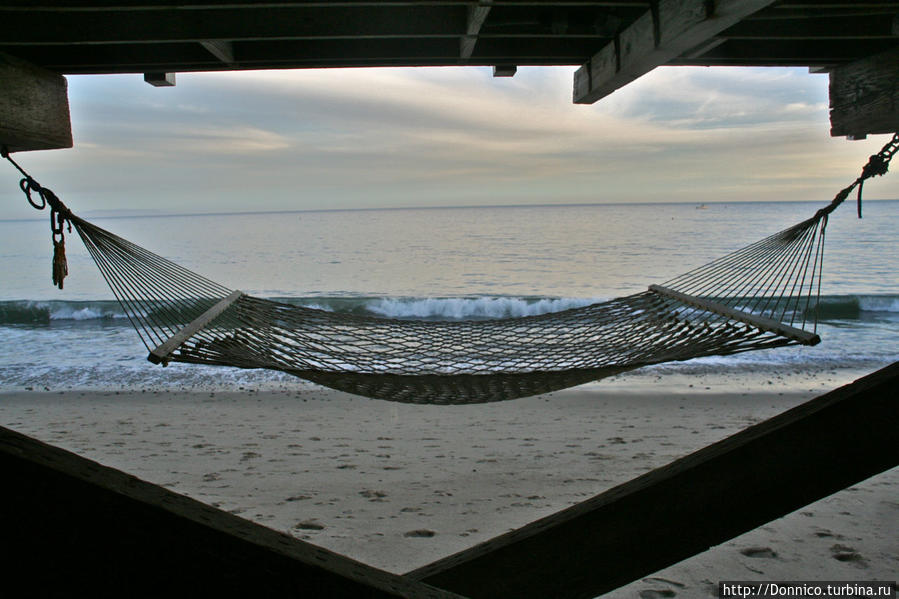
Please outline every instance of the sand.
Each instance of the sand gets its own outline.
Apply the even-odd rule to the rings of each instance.
[[[694,380],[650,385],[645,377],[637,384],[590,385],[544,396],[478,406],[416,406],[365,399],[301,383],[286,389],[190,392],[172,391],[116,392],[102,391],[20,392],[0,394],[0,424],[276,529],[389,571],[403,573],[562,509],[794,406],[820,393],[818,389],[783,391],[773,384],[740,391],[740,384]],[[899,562],[899,469],[894,469],[605,596],[610,597],[715,597],[718,580],[895,580]]]

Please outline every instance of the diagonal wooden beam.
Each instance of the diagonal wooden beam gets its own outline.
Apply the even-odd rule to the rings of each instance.
[[[288,597],[461,599],[457,595],[388,573],[265,527],[0,426],[0,469],[3,473],[3,491],[0,495],[0,509],[5,515],[0,553],[4,588],[28,588],[30,596],[141,597]]]
[[[462,61],[466,61],[471,58],[481,29],[491,9],[492,0],[482,0],[475,5],[469,7],[467,20],[466,33],[460,40],[460,57]]]
[[[899,446],[894,435],[899,428],[899,361],[871,375],[812,400],[570,508],[408,573],[408,577],[473,598],[593,598],[696,554],[886,470],[899,465]]]
[[[773,3],[776,0],[658,0],[653,7],[621,32],[614,41],[606,45],[574,73],[574,103],[593,103],[650,71],[699,46],[744,18]]]
[[[233,47],[233,43],[229,41],[219,40],[204,40],[199,42],[208,52],[217,58],[222,62],[226,64],[231,64],[235,62]]]

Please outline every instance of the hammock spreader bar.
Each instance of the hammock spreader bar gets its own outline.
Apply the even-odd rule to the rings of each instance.
[[[191,337],[210,323],[243,295],[242,291],[236,290],[230,294],[191,322],[163,343],[151,350],[148,356],[148,361],[157,364],[167,365],[170,355]]]
[[[731,319],[757,327],[761,330],[771,332],[795,341],[804,345],[814,346],[820,343],[820,337],[816,334],[784,324],[776,320],[759,316],[740,310],[735,309],[713,301],[678,292],[659,285],[650,285],[649,290],[661,295],[674,299],[687,305],[721,315]]]

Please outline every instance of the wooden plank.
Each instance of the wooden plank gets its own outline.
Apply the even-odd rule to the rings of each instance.
[[[863,137],[868,134],[881,134],[899,132],[899,45],[888,51],[832,69],[830,73],[830,108],[831,136],[842,136]]]
[[[0,510],[5,516],[0,554],[4,589],[27,589],[30,597],[340,597],[449,599],[458,596],[366,565],[241,518],[5,428],[0,428],[0,469],[3,473],[3,491],[0,495]]]
[[[0,6],[0,39],[5,44],[28,45],[88,45],[162,42],[166,43],[210,40],[248,41],[298,39],[440,36],[458,38],[465,28],[465,4],[459,2],[445,6],[417,3],[404,6],[374,2],[368,5],[346,6],[337,3],[318,8],[305,5],[270,5],[245,8],[233,7],[227,4],[198,9],[162,4],[151,9],[117,10],[113,7],[87,11],[61,11],[42,9],[18,10]]]
[[[899,447],[894,435],[899,425],[896,391],[899,386],[899,361],[871,375],[808,402],[577,505],[412,572],[406,576],[474,598],[590,598],[612,590],[696,554],[898,465]]]
[[[155,87],[174,87],[176,84],[176,73],[172,72],[148,72],[143,74],[145,82]]]
[[[233,43],[228,41],[218,40],[204,40],[199,42],[203,47],[222,62],[226,64],[230,64],[235,62],[233,47]]]
[[[483,0],[476,5],[469,7],[466,30],[466,34],[460,39],[460,57],[464,62],[471,58],[481,29],[491,9],[489,1]]]
[[[6,146],[9,152],[67,148],[72,147],[73,143],[67,92],[67,81],[62,75],[39,67],[18,58],[0,53],[0,131],[0,146]]]
[[[149,353],[148,360],[156,364],[165,363],[170,355],[188,339],[216,318],[243,295],[242,291],[236,290],[217,303]]]
[[[609,43],[597,53],[575,73],[573,99],[575,103],[593,103],[655,68],[698,46],[753,13],[771,4],[775,0],[720,0],[715,3],[714,14],[708,15],[706,0],[660,0],[658,7],[658,22],[654,22],[652,11],[648,11],[621,32],[617,43]]]
[[[649,290],[661,295],[674,299],[687,305],[724,316],[728,318],[754,326],[762,330],[774,333],[799,342],[805,345],[817,345],[820,341],[820,337],[816,334],[784,324],[776,320],[756,315],[735,309],[720,303],[692,296],[658,285],[650,285]]]

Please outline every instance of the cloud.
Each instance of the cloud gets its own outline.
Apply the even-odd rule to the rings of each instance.
[[[351,69],[182,74],[175,88],[151,88],[137,76],[69,77],[76,149],[22,155],[39,179],[87,209],[144,208],[197,211],[422,205],[629,201],[694,201],[819,198],[832,193],[854,177],[879,140],[857,144],[827,137],[827,78],[798,69],[660,68],[591,106],[571,104],[571,68],[522,68],[514,79],[494,79],[486,68],[394,69]],[[870,188],[881,197],[899,196],[895,182]],[[0,202],[15,191],[14,179],[3,177]]]

